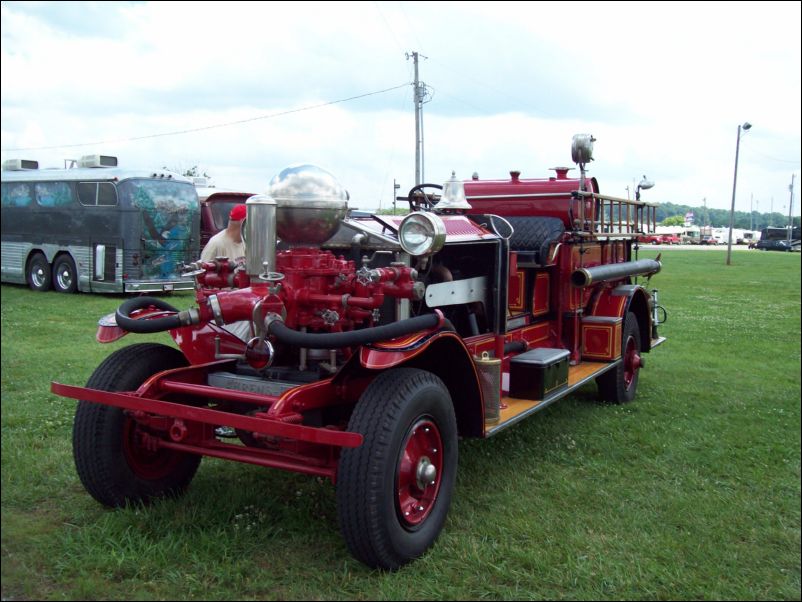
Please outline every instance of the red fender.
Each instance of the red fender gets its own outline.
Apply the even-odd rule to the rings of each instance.
[[[426,332],[416,333],[402,339],[363,346],[359,353],[359,368],[370,372],[403,366],[418,368],[435,374],[443,381],[450,393],[454,406],[460,435],[466,437],[482,437],[484,433],[483,398],[479,376],[469,351],[461,339],[455,332],[441,331],[436,333]]]

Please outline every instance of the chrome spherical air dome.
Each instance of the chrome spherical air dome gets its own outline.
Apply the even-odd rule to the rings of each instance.
[[[319,167],[308,164],[299,164],[286,167],[270,181],[267,192],[277,203],[277,233],[282,242],[297,245],[314,245],[323,243],[335,234],[341,221],[346,216],[348,194],[333,175]]]

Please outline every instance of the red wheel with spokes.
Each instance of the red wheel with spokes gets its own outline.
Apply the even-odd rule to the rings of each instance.
[[[131,503],[146,503],[154,498],[181,494],[186,489],[198,468],[202,457],[158,447],[152,434],[119,408],[79,400],[73,426],[73,453],[78,475],[87,491],[97,500],[107,506],[118,507]],[[119,349],[98,366],[87,383],[87,387],[107,391],[134,391],[148,378],[160,371],[188,365],[184,357],[177,349],[154,343],[143,343]]]
[[[642,364],[642,362],[639,350],[639,346],[634,336],[630,336],[625,342],[625,349],[623,354],[624,384],[626,390],[630,390],[637,381],[638,372]]]
[[[342,450],[337,477],[337,504],[341,530],[351,553],[368,566],[393,570],[421,555],[435,542],[445,522],[455,481],[458,455],[456,419],[450,395],[442,381],[432,373],[413,368],[398,368],[382,373],[375,378],[362,395],[350,419],[348,430],[361,433],[365,439],[361,447]]]
[[[146,442],[150,435],[134,420],[125,415],[123,424],[122,445],[123,456],[131,472],[138,478],[150,481],[160,480],[170,476],[179,463],[181,456],[173,451],[164,448],[156,449],[149,448]]]
[[[641,356],[641,341],[639,325],[636,317],[632,312],[628,312],[625,319],[622,337],[622,357],[617,366],[597,378],[597,382],[600,398],[604,401],[615,403],[625,403],[633,400],[636,394],[639,372],[643,365],[643,360]]]
[[[400,520],[409,527],[414,527],[422,523],[429,515],[435,504],[442,478],[443,452],[442,442],[437,424],[427,418],[423,418],[413,425],[403,446],[397,472],[397,508]]]

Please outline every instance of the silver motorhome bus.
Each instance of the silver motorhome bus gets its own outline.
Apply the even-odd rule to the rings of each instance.
[[[131,293],[193,289],[194,280],[180,275],[181,264],[197,260],[200,254],[199,205],[195,187],[188,179],[167,171],[130,170],[119,168],[115,156],[92,155],[81,158],[76,168],[39,170],[37,162],[14,159],[4,162],[2,176],[2,282],[29,284],[32,290],[45,291],[51,288],[61,292]]]

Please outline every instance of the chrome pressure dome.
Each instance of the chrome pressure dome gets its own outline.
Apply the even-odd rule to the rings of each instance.
[[[314,245],[323,243],[336,233],[340,222],[346,215],[347,207],[348,193],[331,173],[317,166],[308,164],[300,164],[287,167],[271,179],[266,194],[275,199],[277,206],[277,236],[284,242],[294,245]]]

